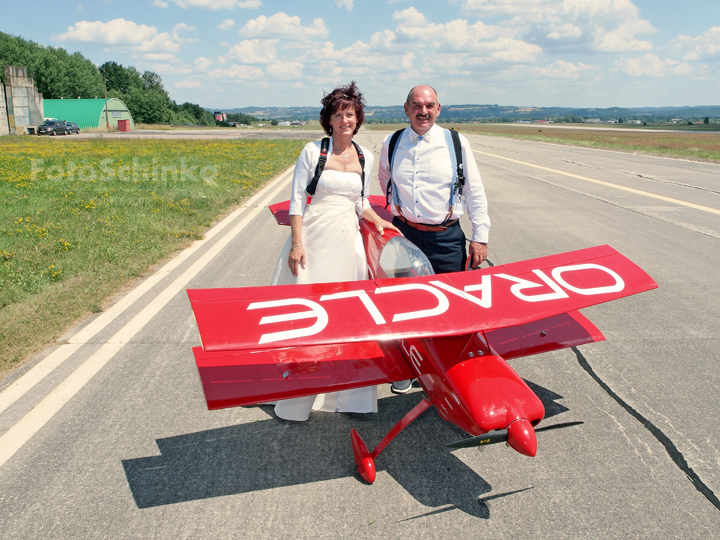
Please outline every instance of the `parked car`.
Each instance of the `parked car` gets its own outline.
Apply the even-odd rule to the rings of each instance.
[[[74,134],[72,133],[79,134],[80,132],[79,127],[77,123],[73,122],[66,122],[67,126],[68,134]]]
[[[39,126],[37,131],[38,135],[49,135],[53,136],[58,135],[64,135],[68,134],[68,127],[66,121],[52,120],[46,120]]]

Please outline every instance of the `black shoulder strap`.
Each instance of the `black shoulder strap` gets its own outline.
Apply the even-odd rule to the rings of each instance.
[[[462,196],[463,189],[465,181],[463,164],[462,159],[462,149],[460,140],[458,132],[454,129],[450,129],[457,165],[457,177],[458,185],[457,189],[460,196]]]
[[[314,195],[319,179],[324,169],[328,154],[330,141],[329,137],[322,138],[321,145],[320,156],[316,168],[314,176],[306,188],[306,193],[310,196]]]
[[[364,175],[365,163],[365,157],[360,147],[355,141],[351,141],[356,150],[360,163],[362,171],[361,180],[361,199],[365,198],[364,197],[364,189],[365,179]]]
[[[391,191],[392,179],[392,174],[393,158],[397,144],[401,135],[405,128],[394,132],[390,139],[389,143],[388,152],[388,163],[389,177],[387,186],[386,191],[386,204],[385,208],[389,208]]]

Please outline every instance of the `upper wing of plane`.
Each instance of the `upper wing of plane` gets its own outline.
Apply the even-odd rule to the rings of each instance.
[[[379,279],[355,282],[245,288],[188,290],[205,351],[251,350],[465,334],[519,326],[658,287],[652,278],[628,259],[607,245],[475,271],[409,278]]]

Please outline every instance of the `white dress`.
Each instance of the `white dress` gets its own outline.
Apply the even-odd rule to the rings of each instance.
[[[290,271],[288,261],[292,238],[288,238],[277,263],[271,284],[303,284],[348,281],[367,279],[366,257],[358,223],[358,216],[365,206],[360,200],[361,178],[358,173],[324,170],[318,182],[316,192],[310,205],[305,208],[302,226],[302,240],[306,255],[306,268],[300,267],[296,278]],[[278,401],[274,410],[278,417],[288,420],[303,421],[308,419],[311,410],[362,413],[377,412],[377,390],[375,386]],[[366,177],[370,176],[366,163]]]

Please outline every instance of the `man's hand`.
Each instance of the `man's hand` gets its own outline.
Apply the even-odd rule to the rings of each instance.
[[[471,263],[471,267],[475,268],[479,266],[486,260],[487,256],[488,249],[487,244],[471,241],[469,248],[469,255],[472,259]]]

